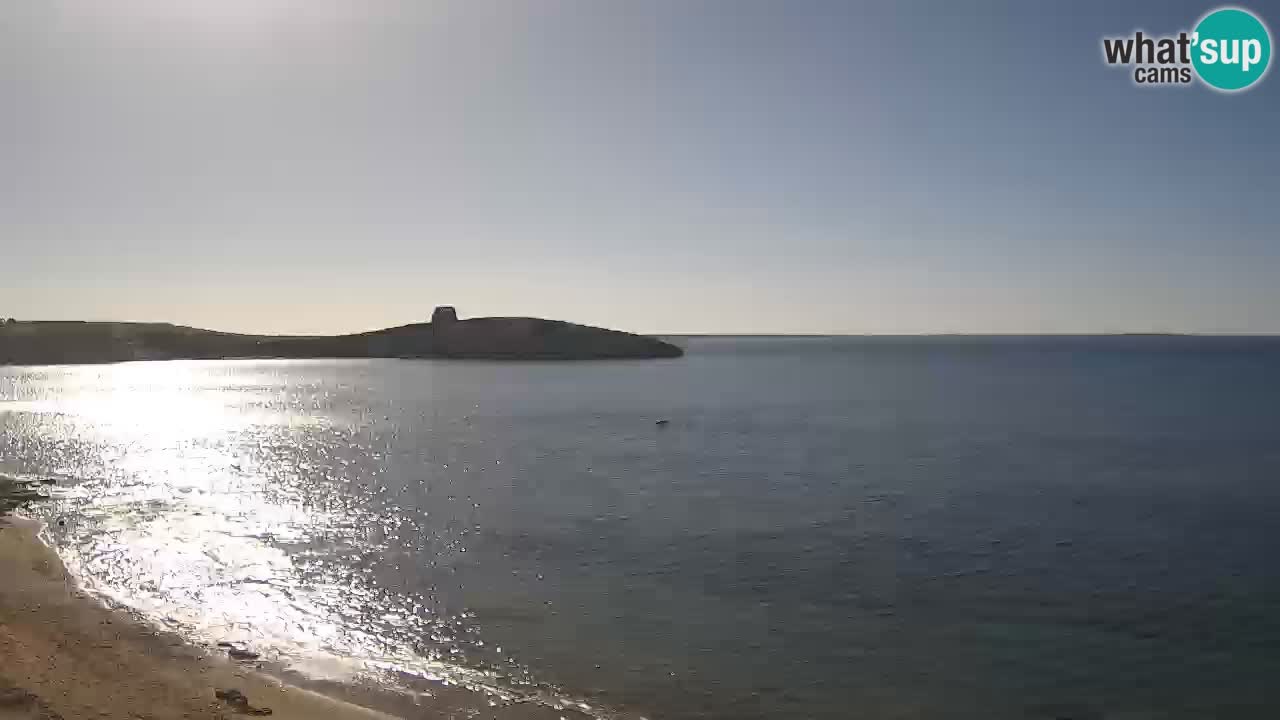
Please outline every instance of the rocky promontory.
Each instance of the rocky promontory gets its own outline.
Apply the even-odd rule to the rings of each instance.
[[[70,364],[172,359],[299,358],[446,358],[506,360],[573,360],[678,357],[684,353],[679,347],[655,338],[561,321],[524,317],[495,317],[459,319],[452,307],[441,307],[433,314],[432,321],[354,334],[331,336],[272,336],[225,333],[169,324],[147,323],[51,321],[30,322],[8,321],[0,325],[0,364]]]

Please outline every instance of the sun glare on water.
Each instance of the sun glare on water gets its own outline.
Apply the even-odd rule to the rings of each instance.
[[[175,361],[46,368],[23,371],[25,382],[4,386],[0,410],[58,446],[56,502],[36,508],[72,541],[60,542],[64,562],[88,589],[209,643],[233,640],[309,673],[334,679],[378,667],[416,668],[417,673],[439,675],[449,669],[402,649],[389,654],[373,636],[344,626],[334,612],[352,596],[351,579],[339,574],[323,583],[303,585],[294,553],[309,558],[308,544],[321,541],[328,528],[350,521],[348,514],[302,501],[295,490],[299,474],[309,472],[308,463],[284,464],[270,460],[297,440],[296,430],[324,423],[277,407],[274,388],[288,377],[294,364],[268,362],[255,366],[215,361]]]

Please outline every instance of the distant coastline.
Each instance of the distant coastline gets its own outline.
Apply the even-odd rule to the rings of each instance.
[[[1252,334],[1221,333],[1163,332],[1118,332],[1096,333],[951,333],[947,332],[931,333],[714,333],[705,332],[701,333],[663,333],[654,335],[658,337],[681,338],[766,338],[789,339],[820,338],[908,338],[953,337],[962,338],[1043,337],[1047,338],[1062,337],[1269,337],[1275,335],[1270,333]]]
[[[560,321],[523,317],[499,317],[458,319],[452,307],[442,307],[433,314],[432,321],[348,335],[326,336],[275,336],[228,333],[162,323],[54,321],[6,321],[0,325],[0,365],[85,364],[148,360],[188,359],[313,358],[445,358],[499,360],[583,360],[673,358],[684,354],[680,347],[656,338]]]
[[[941,332],[935,333],[662,333],[653,336],[675,340],[706,339],[876,339],[1002,339],[1096,339],[1119,338],[1280,338],[1280,333],[1198,332],[1110,332],[1088,333],[960,333]]]

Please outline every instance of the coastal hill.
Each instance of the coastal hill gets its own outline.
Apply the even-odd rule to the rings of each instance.
[[[117,362],[137,360],[259,358],[444,358],[520,360],[569,360],[678,357],[684,353],[679,347],[655,338],[565,322],[523,317],[496,317],[459,320],[451,307],[436,308],[432,321],[355,334],[332,336],[274,336],[235,334],[160,323],[49,321],[28,322],[6,321],[0,324],[0,364],[69,364]]]

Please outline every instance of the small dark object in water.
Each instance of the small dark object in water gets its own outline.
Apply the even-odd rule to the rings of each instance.
[[[57,524],[60,526],[65,526],[65,521],[61,519],[59,519]]]
[[[255,660],[261,656],[257,653],[242,649],[233,647],[228,652],[230,657],[236,660]]]
[[[656,421],[655,425],[663,427],[667,426],[671,421],[667,419],[664,419]]]

